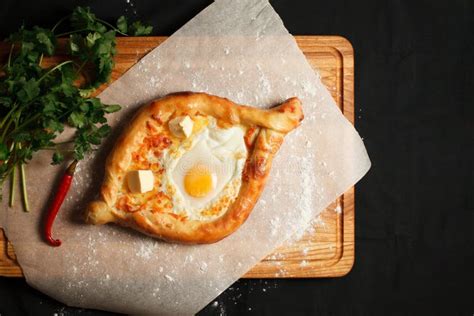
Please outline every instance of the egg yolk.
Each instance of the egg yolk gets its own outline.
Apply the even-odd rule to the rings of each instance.
[[[214,186],[214,176],[206,165],[197,165],[189,169],[184,178],[184,186],[187,193],[191,196],[199,198],[205,196],[210,193]]]

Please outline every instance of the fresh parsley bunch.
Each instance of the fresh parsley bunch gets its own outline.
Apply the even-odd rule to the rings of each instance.
[[[116,27],[96,17],[89,8],[77,7],[70,15],[62,19],[50,30],[36,26],[30,29],[22,27],[6,40],[12,45],[6,63],[1,65],[0,74],[0,188],[8,176],[12,174],[12,185],[15,185],[15,167],[20,166],[21,175],[24,180],[23,165],[30,160],[35,152],[46,149],[54,151],[52,164],[58,164],[63,161],[65,153],[70,152],[75,160],[81,160],[111,131],[104,114],[120,110],[120,105],[105,105],[97,98],[90,96],[98,87],[109,81],[114,65],[114,56],[116,52],[116,34],[127,35],[146,35],[151,33],[153,27],[144,25],[139,21],[130,24],[125,17],[119,17]],[[68,36],[66,43],[68,50],[67,59],[52,67],[42,66],[44,56],[54,55],[58,47],[58,37]],[[75,129],[75,136],[70,145],[53,141],[64,130],[66,124]],[[69,21],[70,29],[66,32],[60,33],[56,30],[65,25]],[[26,193],[25,182],[22,180],[23,192]]]

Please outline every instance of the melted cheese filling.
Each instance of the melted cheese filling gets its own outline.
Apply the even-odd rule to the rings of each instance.
[[[117,199],[116,208],[125,212],[132,212],[145,210],[153,212],[165,213],[179,220],[212,220],[224,214],[239,193],[244,165],[248,154],[244,139],[245,129],[239,126],[227,128],[219,128],[214,117],[194,116],[193,121],[193,130],[191,135],[185,139],[176,137],[160,125],[148,128],[149,132],[138,149],[132,153],[132,162],[128,171],[137,170],[152,170],[154,177],[154,182],[153,190],[145,193],[132,193],[124,186]]]

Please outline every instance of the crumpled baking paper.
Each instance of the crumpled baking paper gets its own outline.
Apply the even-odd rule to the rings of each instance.
[[[108,117],[114,132],[99,150],[80,163],[72,188],[54,227],[55,234],[62,239],[63,245],[57,249],[46,245],[40,238],[41,222],[53,190],[63,172],[62,168],[49,166],[50,154],[44,153],[36,156],[27,167],[32,213],[23,213],[20,203],[10,210],[4,198],[0,222],[14,246],[28,283],[43,292],[69,305],[138,314],[192,314],[197,312],[293,234],[303,231],[317,214],[363,176],[371,165],[361,139],[351,124],[344,118],[327,90],[309,65],[277,14],[266,0],[219,0],[209,6],[138,63],[100,95],[103,102],[122,104],[123,110]],[[274,162],[270,178],[262,196],[248,220],[236,233],[215,244],[188,246],[164,243],[115,225],[87,226],[80,220],[86,204],[95,198],[102,180],[105,158],[117,136],[139,106],[168,93],[185,90],[200,91],[225,97],[239,103],[263,107],[275,105],[292,96],[298,96],[304,104],[305,119],[300,127],[288,135]]]

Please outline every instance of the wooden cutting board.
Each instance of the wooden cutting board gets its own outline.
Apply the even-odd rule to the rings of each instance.
[[[347,192],[328,207],[320,216],[320,220],[300,240],[279,248],[249,271],[243,278],[301,278],[334,277],[343,276],[350,271],[354,263],[354,189],[352,186]],[[297,43],[314,69],[319,71],[322,81],[327,87],[346,118],[354,124],[354,64],[353,49],[349,41],[344,38],[335,36],[295,36]],[[119,38],[117,46],[116,66],[113,73],[113,81],[118,78],[142,57],[165,40],[167,37],[150,37],[132,38]],[[14,250],[0,228],[0,276],[22,277],[22,271],[16,260]],[[9,47],[5,45],[0,45],[0,58],[8,54]],[[62,59],[60,55],[45,61],[47,63],[56,63]]]

